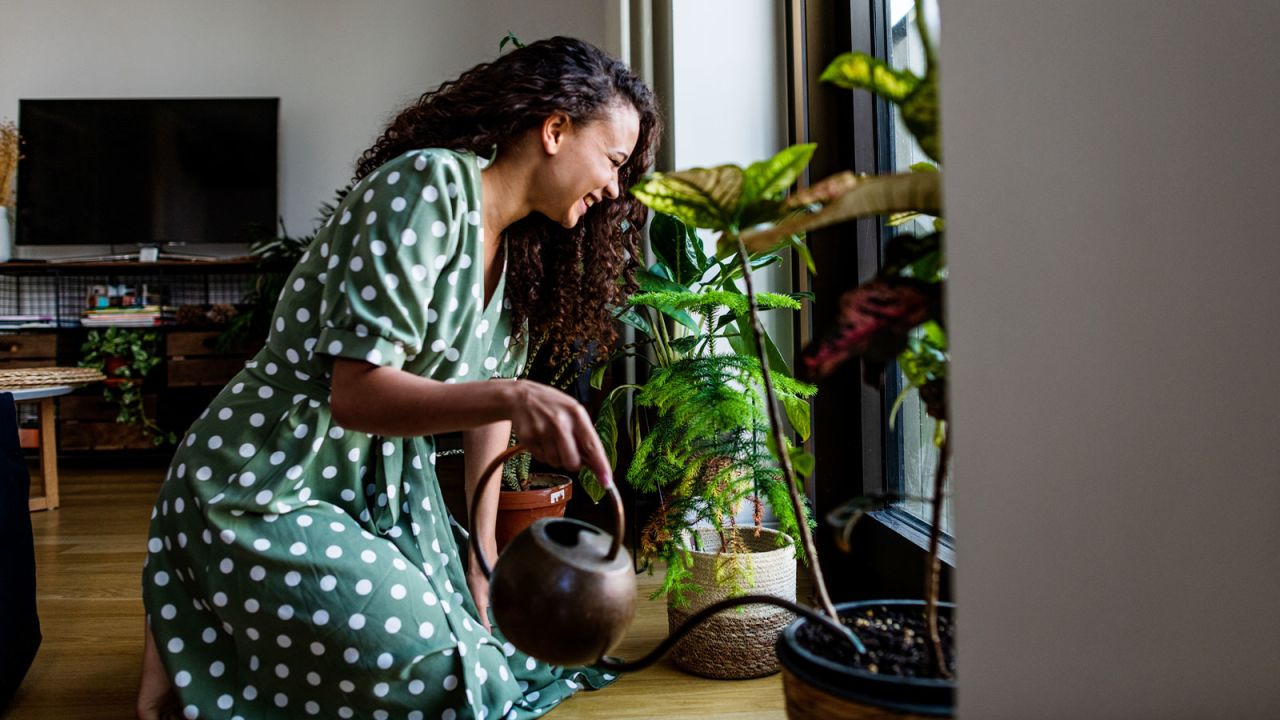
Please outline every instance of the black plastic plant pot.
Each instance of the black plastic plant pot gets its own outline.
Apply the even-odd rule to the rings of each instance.
[[[787,627],[777,641],[776,651],[784,672],[784,687],[789,718],[823,717],[832,719],[869,717],[868,708],[892,711],[908,716],[949,717],[954,714],[955,684],[953,680],[910,677],[878,673],[837,662],[817,654],[802,644],[800,630],[811,621],[801,618]],[[924,601],[906,600],[877,600],[838,604],[835,609],[843,618],[861,615],[868,610],[887,608],[923,614]],[[952,618],[955,607],[953,603],[939,603],[939,616]]]

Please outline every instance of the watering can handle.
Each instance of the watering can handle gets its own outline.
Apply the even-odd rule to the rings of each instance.
[[[478,534],[474,531],[479,502],[485,489],[502,466],[508,459],[528,450],[517,444],[508,448],[497,456],[482,473],[479,483],[474,492],[470,509],[470,546],[486,578],[491,579],[492,573],[491,567],[479,543]],[[624,512],[621,497],[615,483],[610,483],[606,489],[613,502],[615,512],[616,524],[610,548],[605,558],[605,562],[611,562],[619,551],[624,529]]]

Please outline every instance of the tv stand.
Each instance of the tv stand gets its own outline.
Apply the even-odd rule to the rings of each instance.
[[[221,259],[214,256],[183,253],[161,252],[153,248],[144,248],[137,252],[88,256],[78,256],[54,258],[47,259],[46,262],[57,264],[62,263],[127,262],[150,263],[160,261],[185,262],[216,262]]]

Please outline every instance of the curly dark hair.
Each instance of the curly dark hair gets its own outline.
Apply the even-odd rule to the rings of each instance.
[[[362,154],[356,169],[356,182],[384,163],[408,150],[431,147],[470,151],[484,158],[502,150],[559,110],[581,125],[599,118],[617,101],[628,103],[639,113],[640,127],[636,149],[617,173],[622,195],[594,204],[575,228],[568,230],[537,212],[507,227],[508,256],[507,297],[511,301],[512,324],[521,333],[527,319],[535,353],[541,347],[552,364],[580,354],[588,346],[603,354],[618,340],[610,309],[621,305],[637,288],[633,275],[641,256],[640,238],[649,210],[626,192],[653,164],[663,125],[652,92],[626,65],[585,41],[564,37],[554,37],[529,44],[488,63],[481,64],[424,95],[394,118],[377,142]]]

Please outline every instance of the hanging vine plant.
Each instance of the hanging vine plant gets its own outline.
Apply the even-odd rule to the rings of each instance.
[[[108,377],[104,385],[104,397],[118,407],[116,422],[138,427],[157,445],[177,443],[177,434],[165,430],[146,414],[142,390],[144,379],[161,361],[158,332],[109,327],[102,331],[91,330],[81,348],[83,356],[79,366],[96,368]]]

